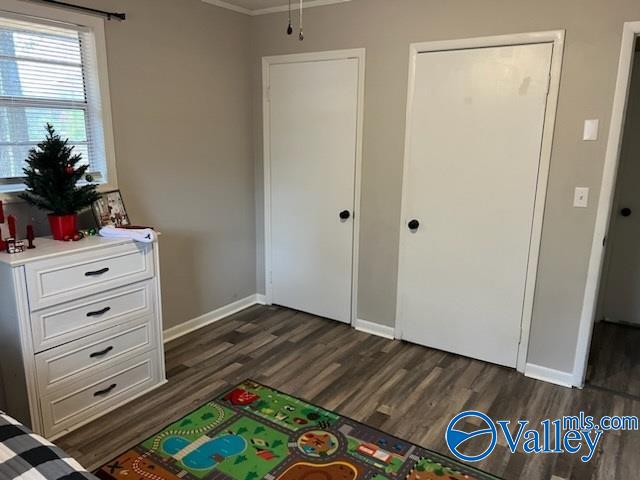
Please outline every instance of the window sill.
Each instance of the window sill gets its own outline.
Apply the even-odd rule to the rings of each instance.
[[[21,189],[20,191],[0,192],[0,200],[6,205],[14,204],[25,203],[24,201],[17,196],[23,191]],[[102,184],[99,184],[97,190],[100,194],[101,193],[119,189],[118,188],[117,184],[113,183],[106,183]]]

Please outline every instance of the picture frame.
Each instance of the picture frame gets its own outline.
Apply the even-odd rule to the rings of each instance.
[[[123,227],[127,227],[131,225],[120,190],[113,190],[102,193],[99,199],[92,204],[92,210],[98,229],[106,226]]]

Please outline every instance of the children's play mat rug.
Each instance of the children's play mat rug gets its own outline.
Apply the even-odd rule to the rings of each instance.
[[[247,380],[214,400],[204,405],[103,466],[94,473],[104,480],[263,480],[424,480],[493,479],[497,478],[352,420],[255,382]]]

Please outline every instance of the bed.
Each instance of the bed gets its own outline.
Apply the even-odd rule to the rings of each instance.
[[[0,411],[0,480],[11,480],[15,479],[24,480],[96,480],[96,477],[89,473],[76,461],[59,448],[42,437],[33,433],[26,427],[16,420]]]

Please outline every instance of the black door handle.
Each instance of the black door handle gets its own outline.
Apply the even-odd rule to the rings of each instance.
[[[620,214],[624,217],[628,217],[632,214],[632,210],[630,208],[626,207],[621,209]]]
[[[86,273],[84,275],[88,277],[94,276],[98,276],[108,272],[109,270],[108,266],[103,268],[95,271],[84,272]]]
[[[112,346],[110,346],[99,352],[95,352],[89,355],[91,357],[89,358],[94,358],[101,357],[108,354],[108,353],[112,351],[114,347]]]
[[[111,393],[112,390],[116,388],[117,384],[115,382],[108,387],[102,390],[97,391],[93,394],[95,397],[107,395],[107,394]]]
[[[413,219],[408,222],[408,228],[411,230],[416,230],[419,228],[420,224],[420,223],[417,219]]]
[[[346,220],[350,218],[350,214],[351,215],[349,210],[344,210],[339,213],[339,218],[343,220]]]
[[[88,317],[93,317],[102,315],[106,313],[111,310],[111,309],[112,308],[107,306],[100,310],[96,311],[87,312],[86,315]]]

